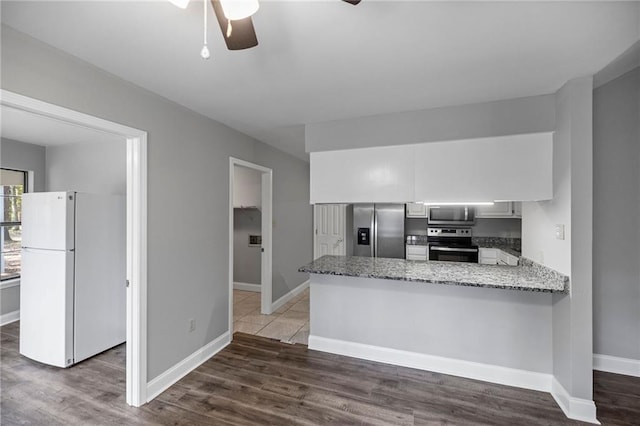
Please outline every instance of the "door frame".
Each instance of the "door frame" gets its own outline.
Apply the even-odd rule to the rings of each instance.
[[[234,255],[234,207],[233,203],[234,191],[234,172],[236,165],[261,172],[261,231],[262,241],[261,272],[261,313],[268,315],[273,312],[272,289],[272,217],[273,171],[269,168],[230,156],[229,167],[229,272],[228,276],[229,282],[229,328],[231,336],[233,336],[233,277]]]
[[[0,89],[0,104],[12,108],[67,123],[76,126],[109,133],[126,139],[126,197],[127,207],[126,256],[127,282],[122,285],[127,285],[126,320],[126,403],[137,407],[147,403],[147,132],[32,98],[2,89]]]

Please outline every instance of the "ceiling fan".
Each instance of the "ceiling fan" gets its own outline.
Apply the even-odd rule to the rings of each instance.
[[[258,0],[210,0],[225,41],[226,45],[229,50],[239,50],[251,48],[257,46],[258,42],[251,17],[259,8]],[[202,57],[206,59],[209,57],[206,40],[206,14],[207,8],[204,0],[205,20],[205,45],[202,51]],[[168,0],[173,4],[181,8],[185,8],[190,0]],[[361,0],[341,0],[354,6],[360,3]]]

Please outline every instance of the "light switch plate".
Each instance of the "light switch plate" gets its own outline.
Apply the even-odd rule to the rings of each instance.
[[[564,240],[565,238],[565,232],[564,225],[562,224],[556,224],[555,227],[555,238],[559,240]]]

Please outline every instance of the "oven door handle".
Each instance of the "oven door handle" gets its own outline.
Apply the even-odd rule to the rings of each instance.
[[[437,247],[431,246],[430,249],[434,251],[456,252],[478,252],[478,249],[468,248],[461,248],[441,247]]]

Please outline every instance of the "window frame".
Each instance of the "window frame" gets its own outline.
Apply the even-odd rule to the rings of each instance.
[[[23,174],[23,191],[22,196],[29,191],[29,171],[10,168],[8,167],[0,167],[0,170],[2,170],[19,173]],[[18,226],[22,226],[22,221],[12,222],[8,222],[0,221],[0,232],[3,232],[5,227]],[[9,283],[13,280],[19,280],[21,277],[21,273],[19,274],[3,278],[0,277],[0,281],[3,285]],[[0,256],[4,257],[4,247],[0,247]],[[4,196],[4,194],[1,195]]]

